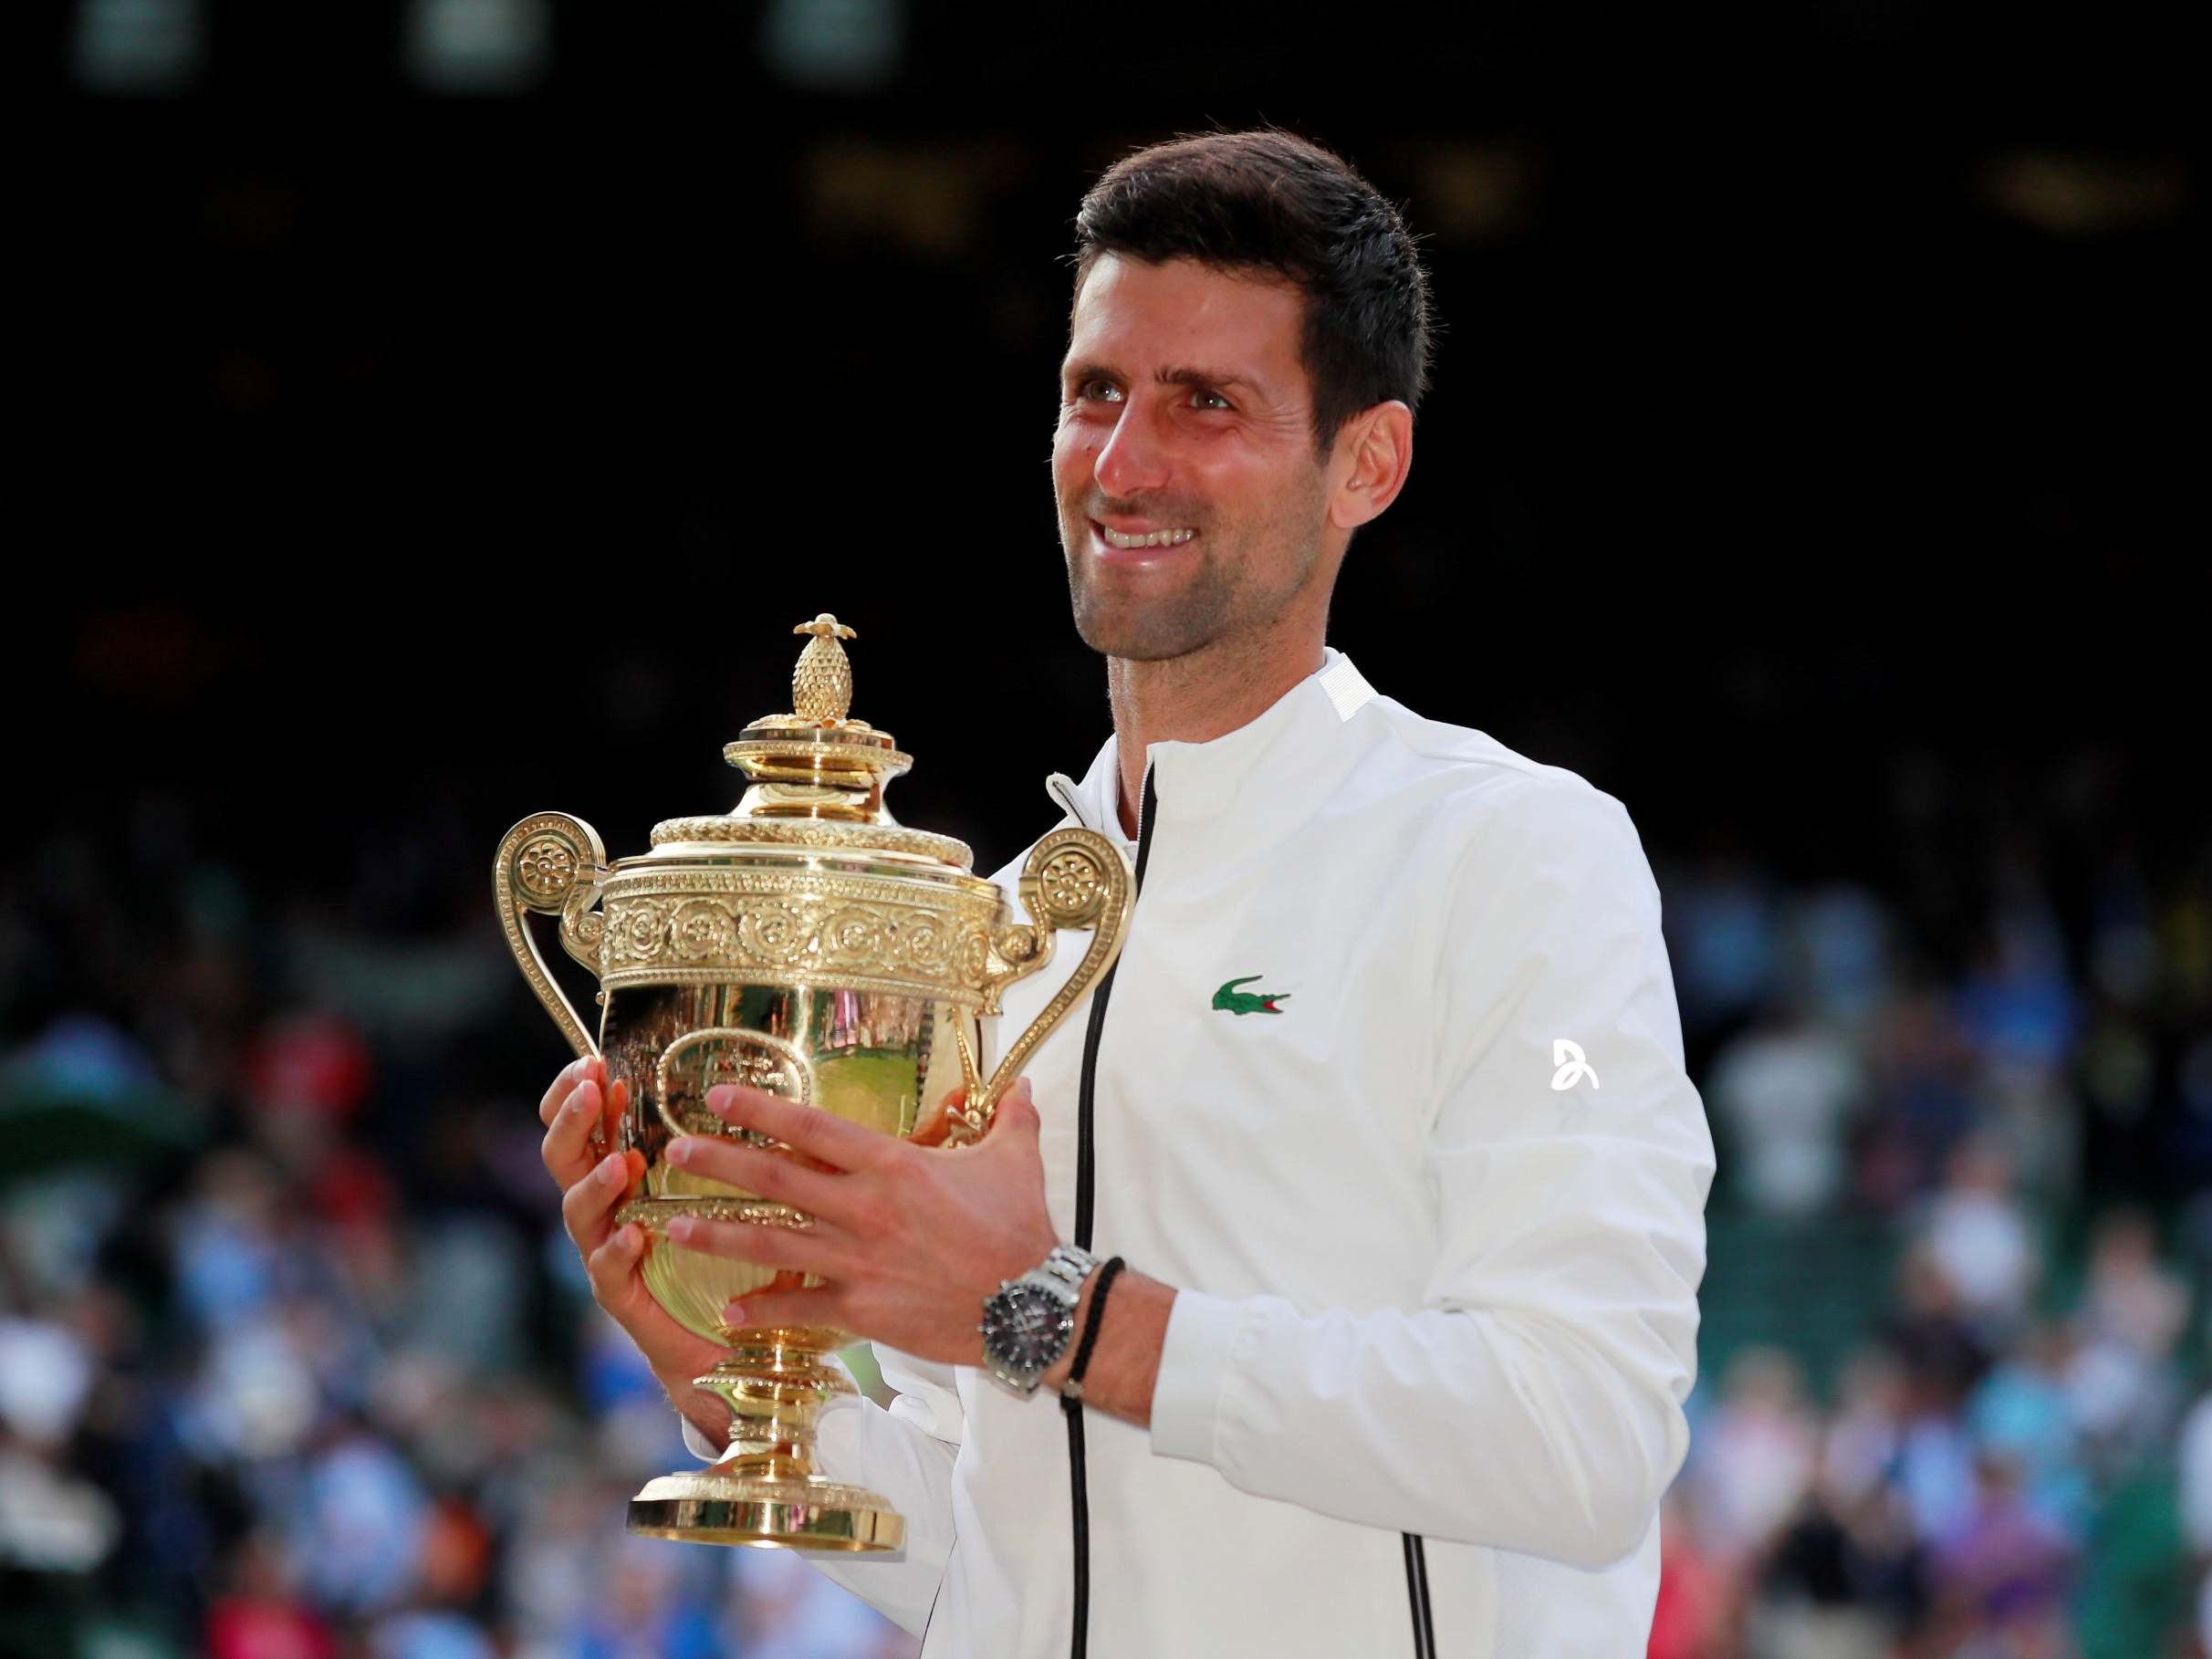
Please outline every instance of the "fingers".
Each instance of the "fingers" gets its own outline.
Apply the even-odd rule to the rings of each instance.
[[[631,1085],[627,1080],[616,1080],[605,1086],[605,1101],[597,1136],[600,1149],[611,1148],[620,1144],[619,1132],[621,1121],[628,1108]],[[604,1066],[600,1064],[600,1077],[604,1081]]]
[[[633,1277],[644,1248],[644,1230],[633,1223],[613,1229],[603,1242],[585,1256],[585,1266],[595,1300],[611,1313],[623,1305],[634,1289]]]
[[[603,1121],[602,1091],[599,1083],[588,1078],[574,1083],[565,1100],[555,1111],[541,1145],[541,1158],[557,1184],[566,1191],[586,1173],[598,1153],[592,1142]],[[620,1084],[614,1092],[622,1092]]]
[[[732,1125],[756,1130],[837,1169],[853,1171],[869,1167],[902,1146],[895,1138],[860,1127],[819,1108],[802,1105],[772,1093],[738,1085],[723,1084],[707,1090],[707,1107]]]
[[[723,1315],[725,1324],[734,1328],[755,1328],[811,1326],[844,1327],[842,1303],[836,1286],[826,1285],[816,1288],[765,1289],[726,1305]]]
[[[605,1241],[614,1206],[630,1184],[632,1173],[628,1153],[610,1153],[565,1190],[561,1205],[564,1226],[579,1249],[588,1257]]]
[[[765,1149],[708,1136],[683,1136],[669,1143],[666,1155],[670,1164],[762,1197],[790,1204],[840,1225],[850,1225],[851,1217],[846,1213],[853,1200],[849,1177],[804,1167],[789,1157]]]
[[[588,1075],[603,1076],[603,1062],[587,1056],[572,1061],[558,1073],[541,1099],[537,1113],[541,1123],[550,1127],[560,1106],[566,1101],[576,1084]]]
[[[848,1265],[850,1258],[840,1235],[818,1225],[803,1227],[711,1220],[692,1216],[677,1216],[667,1225],[670,1243],[767,1268],[836,1278]]]
[[[986,1142],[995,1141],[1004,1132],[1011,1131],[1034,1134],[1039,1129],[1041,1121],[1034,1104],[1031,1086],[1027,1077],[1017,1080],[1001,1098],[994,1111],[985,1137]]]

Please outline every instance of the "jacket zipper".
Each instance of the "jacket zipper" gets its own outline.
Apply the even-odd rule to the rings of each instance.
[[[1413,1621],[1415,1659],[1435,1659],[1436,1652],[1431,1615],[1425,1563],[1424,1539],[1421,1535],[1403,1534],[1408,1593]]]
[[[1092,996],[1080,1069],[1076,1208],[1076,1245],[1088,1250],[1092,1237],[1095,1182],[1093,1132],[1097,1060],[1110,995],[1120,965],[1119,961],[1101,977]],[[1089,1538],[1086,1455],[1082,1407],[1077,1401],[1063,1396],[1061,1403],[1067,1424],[1069,1460],[1074,1580],[1070,1659],[1087,1659],[1089,1581]],[[1137,853],[1134,874],[1136,899],[1141,898],[1157,815],[1157,795],[1152,769],[1148,764],[1140,798]]]
[[[1087,821],[1072,795],[1072,781],[1056,773],[1048,779],[1048,791],[1067,813],[1080,824]],[[929,1632],[941,1597],[944,1583],[942,1579],[931,1604],[921,1637],[921,1650],[926,1651]],[[1087,1505],[1078,1508],[1076,1522],[1083,1553],[1087,1556]],[[1083,1077],[1090,1078],[1095,1042],[1095,1032],[1087,1033]],[[1070,1422],[1071,1445],[1080,1449],[1080,1422]],[[1088,1224],[1079,1224],[1082,1237],[1088,1239]],[[1087,1580],[1087,1560],[1079,1573]],[[1140,811],[1141,830],[1145,814],[1141,804]],[[1097,994],[1102,996],[1107,986],[1102,982]],[[1142,847],[1138,866],[1142,870]],[[1075,1403],[1063,1401],[1064,1407]],[[1087,1615],[1087,1605],[1081,1609]],[[1087,1582],[1083,1587],[1087,1596]]]
[[[1102,978],[1093,993],[1080,1075],[1076,1225],[1076,1245],[1087,1250],[1091,1245],[1094,1216],[1095,1169],[1093,1131],[1097,1059],[1111,992],[1119,962]],[[1070,1659],[1087,1659],[1089,1589],[1089,1539],[1086,1453],[1082,1409],[1077,1401],[1062,1398],[1069,1450],[1074,1587]],[[1435,1659],[1436,1653],[1425,1563],[1424,1538],[1408,1532],[1402,1535],[1415,1659]],[[1157,799],[1153,772],[1148,765],[1140,798],[1135,882],[1140,898],[1156,821]],[[1056,788],[1052,793],[1080,823],[1083,818],[1069,798]]]

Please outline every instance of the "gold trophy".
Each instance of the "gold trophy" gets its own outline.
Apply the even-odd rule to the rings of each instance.
[[[812,1466],[815,1423],[823,1403],[853,1386],[825,1357],[853,1340],[830,1328],[728,1329],[722,1308],[778,1279],[775,1270],[670,1244],[665,1225],[679,1215],[806,1227],[802,1211],[666,1165],[664,1150],[678,1134],[740,1135],[756,1144],[781,1145],[723,1123],[704,1104],[710,1086],[733,1081],[769,1090],[886,1134],[911,1136],[950,1100],[949,1143],[973,1142],[1028,1056],[1119,954],[1133,895],[1133,876],[1119,847],[1089,829],[1055,830],[1033,849],[1018,882],[1028,922],[1015,922],[999,889],[973,873],[971,850],[958,840],[898,825],[882,805],[883,786],[912,765],[886,733],[848,717],[853,681],[840,641],[855,634],[826,613],[794,631],[810,635],[793,678],[793,713],[757,720],[724,751],[750,784],[729,815],[671,819],[653,828],[651,851],[608,865],[600,836],[583,820],[558,812],[526,817],[500,842],[493,876],[500,920],[521,972],[579,1056],[604,1056],[610,1092],[622,1101],[619,1144],[643,1153],[644,1177],[616,1216],[645,1229],[644,1282],[675,1320],[728,1352],[697,1384],[729,1403],[733,1453],[718,1465],[652,1479],[628,1506],[631,1531],[687,1540],[851,1551],[897,1549],[903,1521],[881,1496],[823,1477]],[[1059,929],[1090,930],[1079,967],[985,1080],[976,1063],[977,1018],[996,1014],[1005,987],[1047,963]],[[600,981],[597,1043],[548,971],[526,919],[530,912],[558,916],[560,944]]]

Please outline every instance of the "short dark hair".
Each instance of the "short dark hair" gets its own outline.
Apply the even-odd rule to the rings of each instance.
[[[1111,253],[1158,264],[1182,256],[1220,269],[1269,274],[1293,284],[1307,298],[1300,350],[1311,389],[1316,447],[1326,456],[1345,420],[1379,402],[1397,398],[1416,412],[1426,386],[1433,347],[1428,283],[1414,239],[1393,205],[1341,157],[1314,142],[1277,128],[1184,136],[1134,151],[1113,164],[1085,195],[1075,222],[1077,287],[1099,257]]]

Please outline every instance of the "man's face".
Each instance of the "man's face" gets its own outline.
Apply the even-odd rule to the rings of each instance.
[[[1090,647],[1131,661],[1176,658],[1272,621],[1300,594],[1334,575],[1322,568],[1326,479],[1312,442],[1309,382],[1298,351],[1305,302],[1293,287],[1179,260],[1158,264],[1106,255],[1090,266],[1073,308],[1052,468],[1077,630]]]

